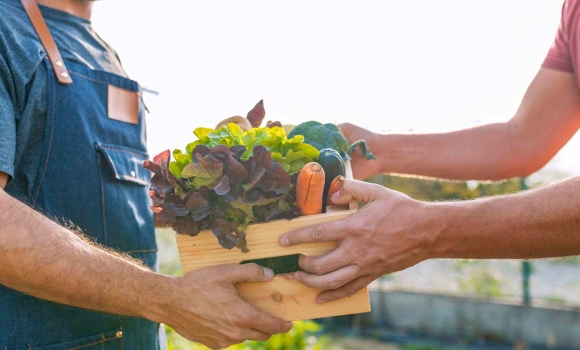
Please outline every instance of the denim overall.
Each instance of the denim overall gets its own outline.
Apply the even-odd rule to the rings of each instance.
[[[43,154],[30,204],[47,215],[63,222],[71,222],[100,244],[131,255],[154,269],[157,263],[153,219],[150,209],[148,192],[150,175],[141,165],[147,159],[145,119],[143,101],[139,98],[139,117],[137,125],[108,118],[108,91],[109,85],[141,95],[141,88],[136,82],[107,72],[92,70],[82,65],[66,61],[73,83],[69,85],[58,84],[51,63],[45,59],[48,75],[48,111]],[[165,349],[165,344],[159,344],[159,325],[144,319],[96,312],[42,300],[0,285],[0,349],[30,349],[45,350],[78,349]],[[117,288],[106,281],[102,281],[102,288]]]

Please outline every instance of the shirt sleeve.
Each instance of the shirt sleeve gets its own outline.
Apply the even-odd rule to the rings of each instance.
[[[12,84],[12,80],[9,68],[5,58],[0,54],[0,171],[8,174],[11,179],[14,175],[14,167],[16,147],[16,119],[13,89],[11,89]]]
[[[573,73],[573,67],[569,44],[569,24],[570,14],[569,1],[565,1],[563,6],[561,19],[555,39],[542,65],[542,67]]]

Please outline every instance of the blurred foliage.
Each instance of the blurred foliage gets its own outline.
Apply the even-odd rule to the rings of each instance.
[[[569,257],[565,257],[552,259],[551,258],[550,263],[554,265],[564,265],[575,266],[580,265],[580,256],[571,256]]]
[[[273,336],[266,342],[249,341],[229,347],[228,350],[323,350],[328,343],[327,337],[318,337],[317,335],[322,331],[322,327],[314,321],[296,321],[291,331],[285,334],[280,334]],[[180,336],[170,327],[166,326],[166,330],[168,341],[168,350],[206,350],[209,348],[197,343],[190,342]]]
[[[501,278],[488,269],[478,269],[480,270],[475,270],[467,277],[458,280],[458,287],[460,292],[469,294],[473,294],[492,297],[502,296],[503,294],[501,283]]]
[[[415,199],[428,201],[457,200],[473,199],[485,196],[492,196],[517,192],[521,190],[523,182],[519,179],[514,179],[502,182],[478,182],[474,181],[462,182],[457,182],[431,179],[427,178],[398,176],[385,174],[373,177],[368,181],[380,184],[390,189],[404,193]]]
[[[566,301],[563,297],[556,295],[552,295],[548,297],[547,296],[546,300],[553,303],[564,304],[566,303]]]
[[[410,344],[406,344],[403,348],[403,350],[445,350],[445,348],[438,345],[425,344],[419,343],[408,343]]]
[[[456,279],[458,291],[462,294],[468,294],[489,297],[506,296],[506,290],[504,290],[503,282],[507,280],[505,274],[512,277],[514,269],[520,270],[512,261],[496,261],[493,263],[489,260],[459,259],[454,261],[452,269],[460,275]]]

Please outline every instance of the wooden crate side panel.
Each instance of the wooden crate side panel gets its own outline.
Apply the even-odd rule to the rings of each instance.
[[[281,247],[278,242],[280,236],[290,231],[309,226],[343,219],[353,214],[357,210],[340,210],[317,215],[301,217],[291,220],[281,220],[264,223],[259,223],[248,226],[247,237],[250,252],[244,254],[238,249],[227,250],[220,246],[215,236],[209,230],[203,231],[196,237],[177,234],[176,239],[184,273],[206,267],[232,263],[239,263],[243,261],[299,254],[310,256],[319,256],[337,247],[335,242],[322,242],[303,244],[291,247]]]
[[[275,276],[274,280],[269,282],[249,283],[241,283],[236,286],[241,297],[260,310],[289,321],[293,321],[360,313],[370,312],[370,307],[369,294],[367,288],[361,290],[350,297],[319,305],[314,301],[321,290],[309,288],[294,279],[292,274]]]

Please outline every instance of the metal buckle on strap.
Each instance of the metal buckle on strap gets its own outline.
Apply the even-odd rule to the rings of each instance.
[[[23,6],[30,19],[31,22],[37,33],[42,44],[47,52],[48,57],[51,63],[57,79],[62,84],[70,84],[73,82],[58,49],[42,15],[39,7],[35,0],[20,0]]]

